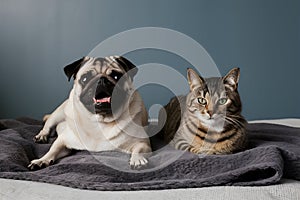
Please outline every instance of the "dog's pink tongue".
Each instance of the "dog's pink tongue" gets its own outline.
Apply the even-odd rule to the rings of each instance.
[[[111,97],[104,97],[106,98],[98,99],[93,98],[95,104],[96,103],[110,103]]]

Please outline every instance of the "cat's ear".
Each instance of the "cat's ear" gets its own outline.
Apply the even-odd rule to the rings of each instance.
[[[240,73],[240,69],[238,68],[233,68],[233,69],[229,71],[227,75],[223,78],[223,81],[225,85],[230,87],[231,90],[236,90],[238,86],[238,84]]]
[[[189,68],[187,70],[187,75],[188,81],[190,88],[191,91],[198,87],[202,86],[204,83],[204,79],[197,74],[193,69]]]

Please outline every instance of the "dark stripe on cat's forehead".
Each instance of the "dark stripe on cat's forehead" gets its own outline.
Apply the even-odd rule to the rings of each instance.
[[[216,94],[220,96],[224,91],[225,89],[223,82],[223,79],[220,77],[214,77],[210,78],[206,78],[204,79],[205,83],[205,87],[201,89],[204,91],[204,97],[208,91],[210,95],[215,94]]]

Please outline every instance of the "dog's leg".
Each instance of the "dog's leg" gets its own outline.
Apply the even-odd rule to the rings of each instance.
[[[34,137],[34,140],[35,142],[46,143],[49,135],[50,133],[50,129],[56,125],[61,122],[65,119],[64,109],[65,105],[66,104],[68,100],[67,100],[62,104],[49,116],[48,117],[43,128],[39,133],[39,134]]]
[[[28,166],[29,169],[33,170],[41,168],[46,167],[54,163],[54,161],[67,155],[70,154],[71,150],[67,148],[66,147],[62,138],[63,137],[57,136],[59,137],[55,140],[50,149],[42,158],[33,160],[31,162]]]
[[[139,169],[147,165],[148,161],[145,157],[145,156],[151,152],[151,149],[149,143],[145,142],[138,142],[140,143],[136,143],[132,148],[131,153],[131,157],[129,163],[132,169]]]

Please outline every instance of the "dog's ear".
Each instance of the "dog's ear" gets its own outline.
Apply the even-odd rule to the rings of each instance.
[[[114,56],[114,60],[128,73],[131,78],[132,78],[137,74],[138,68],[131,62],[127,59],[121,56]]]
[[[76,75],[79,70],[83,64],[85,60],[85,57],[82,58],[64,67],[64,71],[67,77],[68,77],[68,81],[70,81],[71,77],[73,76],[74,79],[76,79]]]

